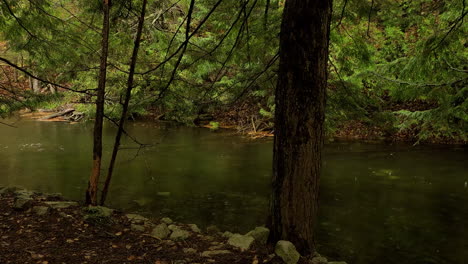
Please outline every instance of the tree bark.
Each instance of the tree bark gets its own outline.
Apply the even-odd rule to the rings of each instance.
[[[128,114],[128,108],[131,97],[131,93],[133,86],[134,76],[138,54],[144,22],[147,0],[143,0],[141,13],[139,19],[136,37],[135,38],[133,51],[131,59],[126,92],[125,99],[121,116],[118,127],[118,129],[115,140],[107,176],[104,185],[102,192],[100,204],[104,205],[106,199],[116,160],[120,144],[121,137],[123,132],[124,124]]]
[[[315,225],[318,207],[319,182],[321,170],[321,155],[324,135],[323,128],[326,95],[328,50],[332,0],[287,0],[284,9],[280,38],[280,61],[276,93],[275,130],[273,168],[271,210],[268,225],[271,231],[269,240],[272,244],[279,240],[288,240],[292,242],[303,256],[313,254],[315,250],[314,242],[315,238],[313,230]]]
[[[104,103],[106,79],[108,50],[109,28],[109,22],[110,0],[103,0],[103,24],[102,33],[100,65],[100,71],[96,103],[96,114],[94,126],[93,147],[93,160],[92,169],[86,193],[86,198],[85,200],[86,204],[97,205],[97,198],[98,186],[101,168],[102,150],[102,135],[104,111]]]

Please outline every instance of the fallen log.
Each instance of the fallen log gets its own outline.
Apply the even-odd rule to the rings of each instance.
[[[62,116],[66,115],[75,111],[75,109],[71,108],[70,108],[63,110],[63,111],[46,116],[40,119],[41,120],[46,120]]]

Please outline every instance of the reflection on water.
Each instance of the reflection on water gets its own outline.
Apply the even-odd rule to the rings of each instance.
[[[321,208],[317,230],[319,249],[323,254],[358,264],[377,263],[468,263],[468,231],[465,224],[468,217],[468,153],[466,148],[433,146],[415,147],[403,145],[390,146],[381,144],[334,143],[326,146],[321,191]],[[163,126],[146,123],[129,124],[128,130],[142,142],[155,145],[138,151],[129,139],[124,142],[109,196],[110,206],[154,216],[168,216],[178,221],[194,223],[204,227],[213,223],[222,229],[243,232],[263,223],[268,210],[269,182],[271,171],[271,141],[251,140],[227,133],[215,133],[203,129]],[[74,124],[22,121],[16,129],[0,125],[0,184],[18,185],[46,192],[60,192],[71,199],[82,199],[91,167],[92,123]],[[108,126],[105,130],[105,155],[110,156],[114,129]]]

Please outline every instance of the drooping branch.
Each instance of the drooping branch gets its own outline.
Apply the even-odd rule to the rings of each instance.
[[[16,69],[22,72],[32,78],[40,81],[44,83],[53,85],[63,89],[68,90],[74,92],[86,94],[90,94],[89,91],[95,91],[96,89],[76,90],[66,86],[43,79],[35,75],[28,71],[5,58],[1,57],[0,56],[0,61],[2,61]]]
[[[20,26],[22,28],[27,32],[29,36],[33,38],[37,38],[37,36],[32,33],[25,27],[23,23],[15,14],[8,3],[7,0],[2,0],[4,3],[8,11],[14,18]]]

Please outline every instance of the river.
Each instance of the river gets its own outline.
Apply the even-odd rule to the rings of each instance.
[[[318,251],[325,255],[357,264],[384,263],[412,264],[441,263],[459,264],[468,263],[468,147],[435,145],[427,146],[413,146],[405,144],[395,144],[348,142],[336,142],[325,145],[320,200],[321,207],[317,229]],[[190,128],[168,124],[133,122],[126,129],[141,142],[152,145],[141,149],[126,137],[123,143],[109,195],[109,206],[154,217],[168,216],[177,221],[197,224],[202,227],[214,224],[224,230],[244,232],[264,223],[268,208],[272,153],[272,140],[250,140],[229,131],[213,132],[206,129]],[[91,168],[92,123],[71,123],[24,121],[16,122],[17,129],[0,125],[0,185],[19,185],[31,189],[52,193],[59,192],[68,198],[82,200]],[[110,156],[115,129],[107,125],[104,132],[104,156]]]

